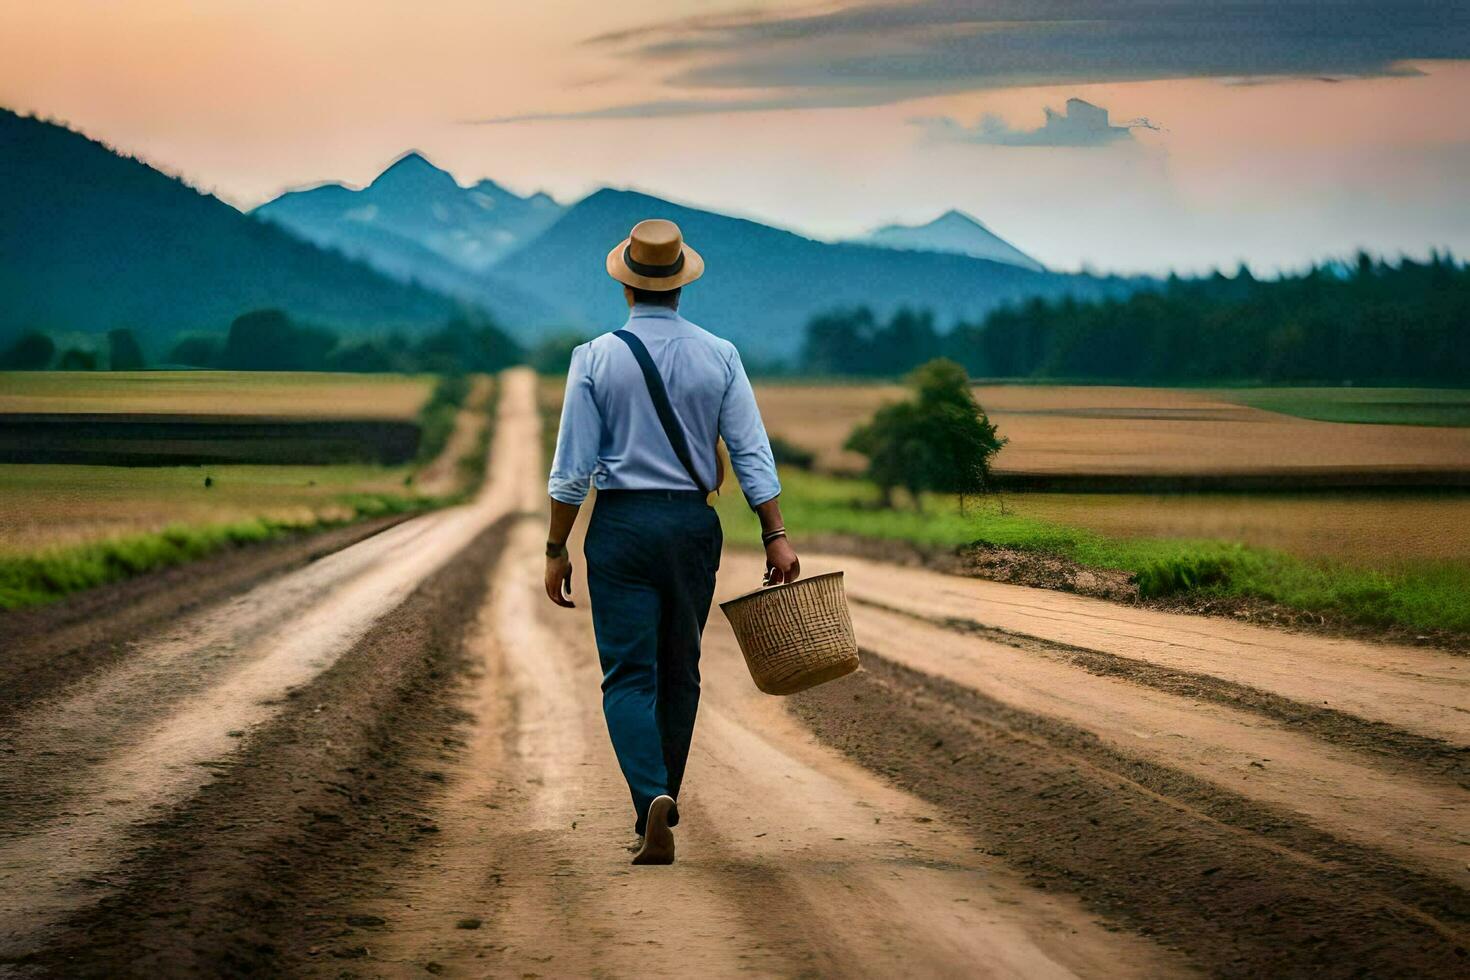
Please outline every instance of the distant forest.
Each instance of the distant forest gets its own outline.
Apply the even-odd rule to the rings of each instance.
[[[1122,383],[1233,382],[1296,383],[1412,383],[1460,386],[1470,382],[1470,268],[1437,253],[1426,263],[1405,259],[1393,265],[1361,254],[1353,267],[1326,266],[1272,280],[1258,280],[1244,267],[1234,278],[1219,274],[1199,280],[1174,279],[1119,300],[1038,299],[994,311],[979,323],[960,323],[943,333],[927,311],[901,310],[883,324],[865,307],[836,311],[811,319],[795,373],[810,375],[893,377],[938,356],[959,361],[973,377],[1114,381]]]
[[[132,330],[120,329],[109,332],[105,354],[89,346],[59,348],[49,336],[36,330],[21,335],[13,344],[0,350],[0,370],[124,370],[197,368],[255,371],[327,371],[369,373],[435,373],[443,375],[496,371],[542,357],[541,349],[529,353],[486,316],[454,316],[433,332],[412,337],[396,332],[380,338],[344,338],[326,328],[298,322],[279,309],[256,310],[236,318],[225,335],[199,334],[182,336],[160,357],[149,358]],[[558,346],[550,356],[559,357]]]

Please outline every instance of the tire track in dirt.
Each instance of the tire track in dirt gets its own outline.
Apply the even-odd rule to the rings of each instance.
[[[1470,908],[1465,891],[1431,878],[1412,876],[1363,850],[1337,847],[1320,837],[1317,853],[1275,826],[1270,813],[1258,813],[1255,827],[1221,822],[1221,803],[1231,802],[1214,786],[1186,786],[1179,776],[1108,749],[1083,730],[1008,707],[977,692],[868,654],[865,668],[845,690],[834,684],[793,698],[793,709],[818,737],[935,805],[1039,885],[1073,892],[1098,912],[1182,949],[1207,971],[1221,976],[1463,975],[1470,936]]]
[[[392,515],[326,531],[241,548],[129,580],[91,589],[42,608],[0,613],[0,726],[5,726],[16,712],[54,695],[87,674],[106,667],[131,654],[141,637],[187,614],[316,561],[404,522],[412,515]]]
[[[1470,820],[1470,793],[1453,781],[1385,755],[1361,752],[1278,721],[1181,690],[1161,690],[1103,672],[1088,671],[1067,657],[1049,656],[994,637],[957,632],[928,623],[923,615],[883,611],[865,597],[853,602],[853,622],[864,646],[894,662],[978,692],[1007,706],[1077,726],[1122,753],[1213,785],[1309,824],[1341,841],[1391,856],[1406,868],[1428,871],[1463,888],[1469,880],[1470,843],[1462,829]],[[727,563],[758,575],[758,558],[727,555]],[[854,592],[871,597],[876,583],[852,576]],[[889,580],[903,579],[908,570],[887,571]],[[988,616],[990,607],[980,606],[976,613]]]
[[[972,619],[992,628],[1168,668],[1204,673],[1305,704],[1330,708],[1470,751],[1470,658],[1434,649],[1284,631],[1217,618],[1165,612],[1071,594],[885,564],[867,559],[809,554],[811,565],[847,569],[848,594],[928,617]]]
[[[906,616],[959,633],[984,638],[1070,663],[1098,676],[1117,677],[1164,692],[1194,699],[1205,700],[1256,714],[1337,745],[1391,757],[1399,766],[1414,769],[1429,777],[1447,778],[1463,786],[1470,785],[1470,746],[1457,746],[1382,722],[1363,719],[1340,710],[1312,705],[1202,672],[1178,669],[988,626],[968,618],[949,616],[928,616],[867,598],[852,601],[884,612]]]
[[[135,832],[136,852],[116,872],[126,885],[70,919],[16,963],[40,975],[96,977],[137,976],[295,975],[319,962],[338,963],[364,956],[372,924],[340,915],[354,893],[373,884],[366,855],[409,850],[434,829],[427,802],[441,784],[443,759],[461,716],[452,695],[464,667],[463,637],[486,590],[488,574],[504,547],[507,518],[497,522],[383,619],[329,669],[293,694],[283,713],[259,730],[199,794]]]
[[[473,503],[419,517],[184,620],[139,644],[139,650],[110,669],[88,675],[58,698],[20,712],[0,735],[0,917],[0,955],[17,955],[37,930],[96,900],[114,884],[107,870],[128,852],[130,829],[193,795],[210,781],[212,771],[226,766],[250,730],[280,714],[292,694],[328,669],[382,618],[505,511],[505,479],[492,476]],[[533,380],[525,371],[507,374],[501,445],[512,460],[521,452],[516,439],[534,438]]]

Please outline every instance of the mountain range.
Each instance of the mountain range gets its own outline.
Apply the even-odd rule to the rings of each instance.
[[[892,224],[881,227],[859,241],[869,244],[898,249],[954,253],[1006,263],[1039,272],[1047,271],[1044,265],[995,234],[980,221],[959,210],[951,209],[927,224],[915,226]]]
[[[705,277],[687,289],[681,308],[692,320],[739,345],[748,360],[767,363],[787,359],[799,349],[806,323],[813,315],[839,307],[867,306],[883,317],[903,307],[932,310],[941,324],[978,319],[999,305],[1035,297],[1122,295],[1134,288],[1127,281],[1035,271],[1007,263],[950,253],[898,250],[863,244],[822,242],[756,222],[676,204],[638,192],[603,189],[574,204],[563,217],[533,241],[495,265],[496,274],[536,287],[578,319],[577,325],[600,331],[616,325],[625,314],[621,297],[602,273],[606,253],[640,219],[658,217],[674,221],[708,264]]]
[[[90,332],[130,325],[146,336],[221,330],[240,312],[276,306],[303,320],[345,331],[423,330],[470,306],[486,311],[528,345],[554,332],[590,335],[616,326],[626,314],[619,289],[603,273],[605,254],[639,220],[656,216],[676,221],[707,260],[709,273],[687,292],[683,307],[693,320],[739,344],[756,364],[788,360],[799,350],[805,325],[813,315],[839,307],[867,306],[883,317],[903,307],[932,310],[940,324],[978,320],[997,306],[1036,297],[1124,295],[1137,287],[1136,281],[1050,272],[968,216],[953,211],[916,229],[890,225],[862,242],[823,242],[767,225],[624,190],[602,189],[566,207],[544,194],[518,195],[487,179],[467,186],[414,151],[403,155],[364,188],[327,184],[286,193],[248,214],[61,126],[0,111],[0,278],[0,335],[27,327]]]
[[[343,331],[415,330],[441,324],[463,305],[439,292],[401,283],[359,263],[316,246],[65,127],[0,109],[0,294],[0,337],[33,327],[54,332],[97,332],[131,326],[155,353],[177,333],[223,330],[239,313],[276,305],[311,321]]]
[[[623,315],[622,297],[600,272],[606,251],[638,221],[652,216],[674,220],[710,263],[712,274],[689,291],[683,308],[698,322],[748,348],[757,360],[784,360],[796,352],[807,319],[832,307],[866,305],[885,316],[903,306],[933,308],[941,322],[977,318],[998,305],[1036,296],[1112,294],[1128,290],[1123,282],[1052,273],[968,216],[953,211],[922,227],[888,226],[862,242],[826,243],[760,223],[674,203],[639,192],[603,189],[565,208],[541,193],[522,198],[487,180],[467,187],[417,153],[406,154],[361,191],[334,184],[284,194],[254,212],[319,244],[335,248],[400,279],[424,284],[487,307],[525,342],[554,329],[591,334],[610,327]],[[495,197],[482,199],[486,187]]]
[[[279,223],[320,244],[351,248],[362,228],[370,228],[414,242],[442,259],[471,272],[484,272],[515,248],[532,239],[562,215],[564,208],[543,192],[523,198],[487,179],[463,188],[451,174],[433,165],[415,150],[400,157],[368,185],[358,191],[336,182],[283,194],[255,210],[255,215]]]
[[[485,308],[507,324],[534,328],[561,319],[554,305],[494,273],[491,268],[508,253],[532,240],[560,217],[565,209],[544,192],[522,197],[487,179],[467,187],[414,151],[402,155],[367,186],[356,190],[336,182],[284,193],[251,213],[321,247],[333,249],[359,260],[400,281],[417,283]]]

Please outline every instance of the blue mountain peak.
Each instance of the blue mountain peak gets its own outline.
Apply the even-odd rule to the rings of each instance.
[[[406,186],[427,188],[446,187],[458,188],[458,184],[453,175],[435,166],[420,151],[413,150],[402,155],[391,164],[369,185],[369,190],[390,185],[396,187]]]

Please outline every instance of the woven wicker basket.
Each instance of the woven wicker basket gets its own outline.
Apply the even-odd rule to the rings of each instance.
[[[833,572],[755,591],[720,604],[738,640],[754,682],[761,691],[775,695],[792,694],[851,673],[859,667],[858,650],[843,587],[843,572]]]

